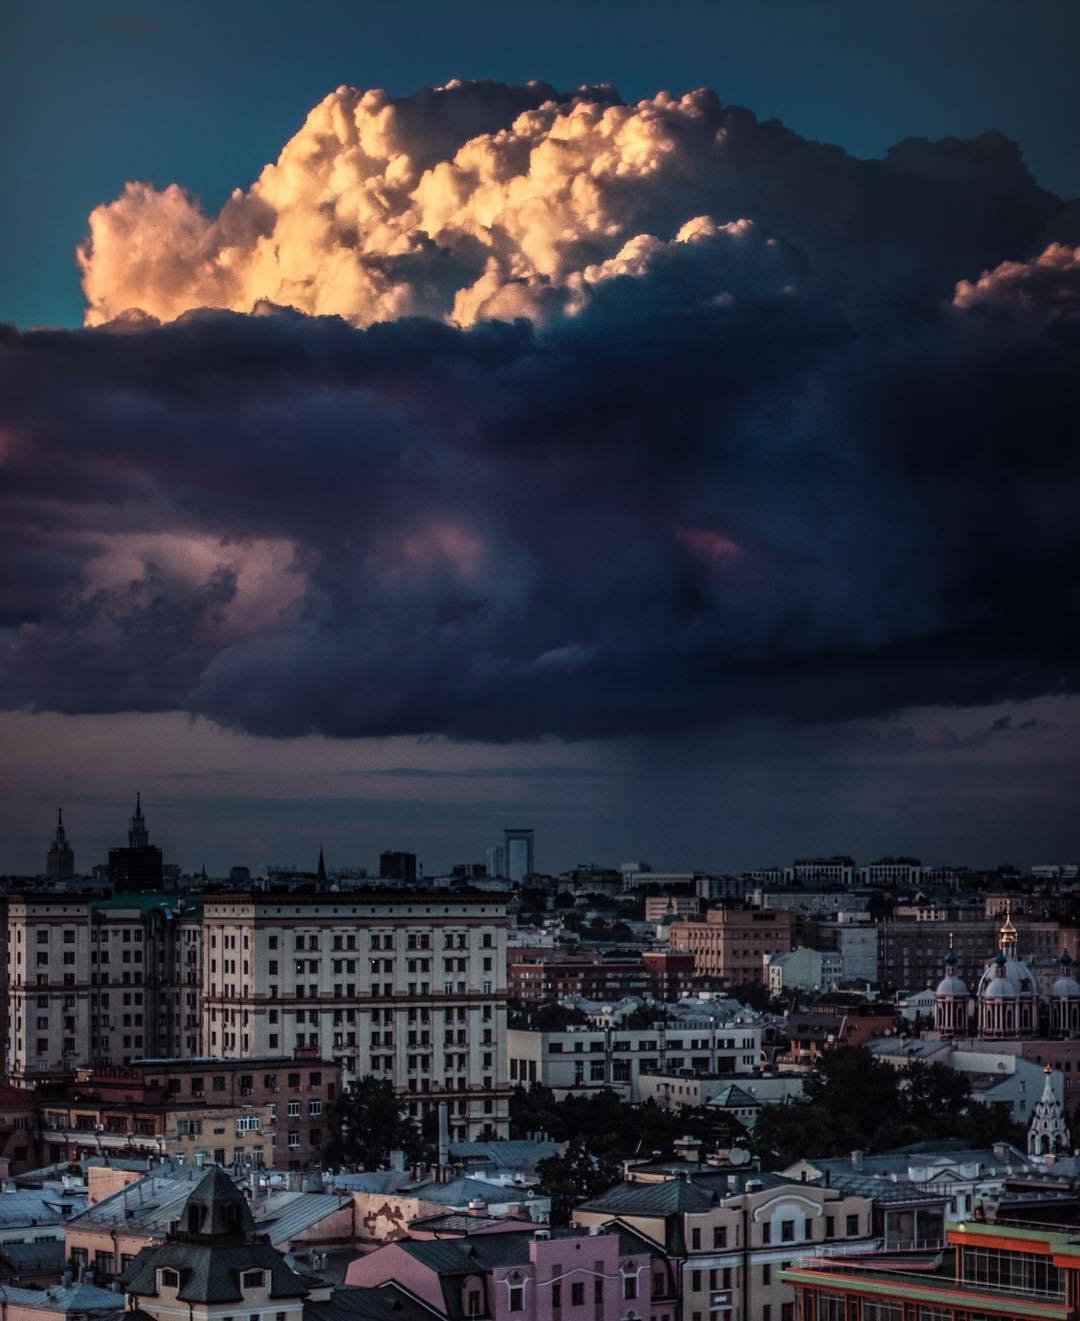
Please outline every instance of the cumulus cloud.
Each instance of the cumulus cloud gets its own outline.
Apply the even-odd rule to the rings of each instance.
[[[212,218],[184,190],[134,184],[94,214],[82,256],[90,330],[0,336],[0,510],[5,548],[0,583],[0,699],[9,706],[77,711],[178,709],[267,735],[436,733],[493,740],[688,728],[752,711],[804,721],[882,714],[915,703],[980,703],[1076,688],[1080,612],[1076,337],[1059,333],[1075,266],[1069,209],[1034,184],[1014,146],[993,133],[967,143],[903,142],[882,161],[858,161],[699,92],[624,105],[608,87],[562,95],[543,85],[454,84],[402,98],[341,88],[320,104],[274,163]]]
[[[816,279],[857,299],[899,289],[947,295],[954,280],[1051,214],[1054,201],[1034,186],[1012,144],[992,133],[970,143],[904,143],[881,162],[860,162],[723,103],[710,90],[658,95],[627,106],[609,87],[586,87],[566,96],[539,82],[519,88],[457,82],[398,99],[382,91],[340,87],[312,109],[303,126],[247,190],[237,188],[216,217],[206,215],[195,198],[175,184],[162,190],[131,182],[119,198],[94,210],[80,256],[89,325],[102,324],[133,308],[167,321],[200,306],[248,312],[264,300],[315,315],[339,315],[358,326],[411,315],[441,316],[465,327],[483,318],[544,320],[585,299],[592,284],[614,271],[641,273],[653,244],[693,241],[750,218],[766,233],[809,255]]]

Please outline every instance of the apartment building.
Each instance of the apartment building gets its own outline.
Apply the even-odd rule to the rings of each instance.
[[[291,894],[229,893],[203,897],[203,1038],[209,1054],[235,1060],[285,1054],[332,1059],[341,1066],[345,1084],[366,1073],[392,1080],[412,1116],[421,1119],[444,1101],[449,1103],[451,1138],[462,1140],[507,1136],[509,1095],[506,1066],[506,904],[486,894],[452,895],[381,890],[370,892]]]
[[[879,1249],[881,1240],[873,1237],[873,1204],[870,1198],[830,1188],[802,1184],[772,1173],[700,1172],[696,1166],[681,1177],[675,1170],[661,1182],[625,1181],[577,1207],[572,1216],[573,1224],[596,1231],[612,1224],[666,1250],[678,1278],[682,1321],[794,1321],[795,1292],[781,1272],[803,1257],[856,1256]]]
[[[907,990],[919,988],[940,979],[943,958],[952,944],[958,960],[956,974],[970,985],[977,985],[989,959],[993,958],[998,949],[1000,918],[965,916],[953,909],[942,908],[925,917],[914,916],[877,923],[878,979],[882,988]],[[1028,966],[1053,981],[1057,975],[1056,962],[1065,948],[1075,958],[1078,931],[1051,919],[1027,920],[1023,920],[1024,957]]]
[[[619,1000],[627,996],[642,996],[651,989],[649,977],[641,957],[605,958],[599,951],[579,954],[514,960],[508,967],[508,991],[510,996],[526,1003],[539,1004],[562,1000],[572,996],[601,1001]]]
[[[695,974],[716,979],[728,986],[764,983],[764,956],[786,952],[792,949],[794,924],[792,914],[785,910],[758,910],[737,908],[709,909],[704,921],[687,921],[672,923],[670,930],[670,947],[674,950],[689,950],[694,956]]]
[[[539,1083],[550,1088],[558,1095],[613,1087],[625,1100],[635,1103],[642,1099],[641,1077],[653,1072],[689,1070],[695,1073],[751,1074],[760,1062],[762,1029],[755,1017],[748,1011],[723,1021],[706,1018],[661,1022],[644,1029],[573,1026],[560,1030],[509,1029],[508,1036],[509,1075],[511,1086]]]
[[[694,919],[701,915],[703,904],[702,899],[695,894],[690,895],[678,894],[660,894],[647,896],[644,901],[644,921],[650,924],[658,924],[671,915],[679,918]]]
[[[197,1054],[200,1048],[201,915],[197,903],[164,901],[159,894],[133,894],[104,898],[97,894],[11,894],[7,907],[7,1073],[14,1082],[34,1082],[70,1076],[76,1068],[93,1063],[120,1064],[144,1054]]]

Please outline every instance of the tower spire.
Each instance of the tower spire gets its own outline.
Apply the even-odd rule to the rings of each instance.
[[[323,846],[320,844],[317,872],[317,880],[322,884],[326,883],[327,877],[324,855]]]

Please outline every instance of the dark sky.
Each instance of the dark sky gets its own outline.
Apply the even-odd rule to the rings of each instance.
[[[371,865],[381,847],[414,847],[431,870],[482,854],[504,825],[535,824],[540,866],[644,857],[663,867],[739,868],[811,851],[918,852],[930,860],[1046,862],[1077,858],[1078,457],[1075,442],[1080,254],[1077,58],[1080,8],[981,1],[969,4],[376,5],[18,4],[6,10],[0,319],[20,328],[0,341],[0,518],[0,713],[3,869],[36,869],[59,801],[83,865],[121,835],[136,787],[168,855],[188,866],[311,860],[322,841],[332,863]],[[315,105],[339,86],[386,89],[392,100],[338,93],[252,190]],[[74,255],[95,215],[83,297]],[[452,78],[492,81],[429,94]]]

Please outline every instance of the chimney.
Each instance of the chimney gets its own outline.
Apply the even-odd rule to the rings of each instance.
[[[449,1159],[448,1104],[444,1101],[440,1101],[438,1107],[438,1165],[443,1166],[448,1165]]]
[[[861,1170],[863,1166],[863,1156],[864,1154],[862,1150],[857,1149],[850,1152],[850,1157],[852,1168],[856,1170]]]
[[[391,1170],[399,1172],[404,1172],[406,1168],[406,1153],[400,1149],[394,1149],[389,1154],[389,1166]]]

